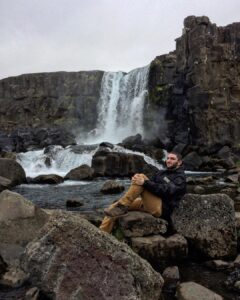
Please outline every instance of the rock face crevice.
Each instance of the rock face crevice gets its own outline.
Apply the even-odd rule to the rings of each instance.
[[[166,120],[166,124],[164,128],[160,127],[159,132],[164,131],[166,137],[174,144],[181,143],[198,145],[219,143],[224,144],[237,144],[239,140],[240,118],[239,110],[240,104],[240,82],[239,78],[240,72],[240,23],[234,23],[224,27],[218,27],[210,22],[207,16],[200,17],[190,16],[184,20],[184,27],[182,36],[176,39],[176,50],[175,52],[157,57],[151,64],[149,83],[150,98],[150,107],[154,107],[154,112],[158,106],[158,118],[162,113]]]

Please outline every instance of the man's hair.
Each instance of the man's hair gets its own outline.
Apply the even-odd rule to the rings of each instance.
[[[170,151],[169,154],[173,154],[176,155],[177,159],[180,161],[182,161],[182,155],[179,153],[175,151]]]

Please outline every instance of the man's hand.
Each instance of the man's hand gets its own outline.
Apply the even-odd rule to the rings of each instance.
[[[143,185],[145,180],[142,174],[135,174],[132,178],[132,184],[135,184],[141,186]]]

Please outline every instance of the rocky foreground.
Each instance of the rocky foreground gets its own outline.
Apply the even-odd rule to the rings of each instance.
[[[24,299],[42,299],[41,296],[50,299],[159,299],[164,290],[170,286],[171,291],[176,294],[177,299],[223,299],[221,296],[194,282],[181,282],[177,265],[185,261],[195,254],[206,261],[210,269],[236,271],[240,264],[237,255],[237,239],[239,226],[236,220],[233,200],[225,194],[199,195],[187,194],[182,201],[178,211],[174,214],[173,219],[174,230],[168,231],[169,227],[166,221],[159,218],[155,218],[148,214],[137,212],[130,212],[118,220],[114,233],[115,237],[102,232],[98,228],[87,221],[86,216],[71,212],[40,209],[18,194],[5,189],[0,195],[0,248],[1,262],[0,266],[1,278],[0,282],[1,286],[19,287],[28,284],[28,289]],[[227,284],[231,288],[237,290],[240,278],[232,276]],[[192,298],[194,294],[198,298]]]

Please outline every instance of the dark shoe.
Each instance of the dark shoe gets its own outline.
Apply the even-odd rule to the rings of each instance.
[[[127,213],[128,211],[128,207],[121,204],[118,204],[118,205],[112,208],[108,208],[104,209],[104,212],[107,216],[112,217],[116,217],[121,216]]]

